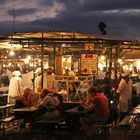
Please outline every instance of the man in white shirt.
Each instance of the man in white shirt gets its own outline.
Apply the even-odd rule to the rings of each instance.
[[[131,101],[132,95],[131,96],[132,92],[132,86],[131,88],[132,84],[130,84],[131,82],[130,83],[129,73],[123,73],[122,76],[122,78],[119,84],[117,91],[116,91],[119,95],[119,99],[118,108],[120,115],[119,121],[121,121],[129,111],[129,109]]]
[[[13,74],[13,76],[10,80],[9,88],[8,97],[8,103],[12,104],[16,104],[15,103],[18,97],[22,94],[21,91],[22,85],[21,87],[21,82],[22,80],[20,76],[21,76],[21,73],[18,71],[14,71]]]

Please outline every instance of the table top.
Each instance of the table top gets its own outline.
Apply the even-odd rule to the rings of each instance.
[[[86,110],[78,110],[78,107],[74,107],[74,108],[69,109],[64,112],[69,113],[73,113],[76,114],[74,113],[79,114],[85,114],[86,112]]]
[[[39,108],[37,108],[33,106],[31,107],[26,107],[15,109],[12,110],[15,112],[32,112],[37,110]]]
[[[4,97],[8,96],[8,94],[0,94],[0,97]]]
[[[64,102],[64,104],[69,104],[80,105],[80,102]]]
[[[10,107],[14,107],[14,104],[8,104],[6,105],[0,105],[0,109],[5,109]]]

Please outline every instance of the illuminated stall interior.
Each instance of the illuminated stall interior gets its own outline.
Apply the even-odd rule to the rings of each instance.
[[[139,63],[138,59],[140,59],[140,42],[133,40],[122,39],[114,37],[106,36],[101,35],[101,36],[90,35],[78,33],[68,32],[43,32],[45,33],[38,32],[33,33],[18,33],[11,35],[4,36],[0,36],[0,65],[1,69],[6,68],[14,69],[15,67],[19,67],[24,72],[32,70],[34,71],[39,65],[42,69],[42,71],[51,67],[53,72],[57,76],[63,76],[63,75],[67,76],[67,71],[71,71],[71,77],[75,72],[75,75],[82,76],[92,76],[98,74],[98,69],[105,71],[109,71],[111,76],[113,70],[113,76],[115,79],[117,73],[127,69],[131,70],[135,73],[137,73],[136,68],[139,70]]]
[[[81,59],[81,54],[97,54],[98,56],[98,66],[101,70],[102,69],[109,66],[110,56],[112,60],[116,57],[130,59],[134,59],[134,57],[137,51],[137,57],[138,55],[140,50],[139,49],[139,43],[138,41],[128,40],[123,40],[119,38],[114,37],[102,36],[87,35],[85,34],[66,32],[47,32],[43,33],[39,32],[34,32],[36,33],[18,33],[13,35],[1,36],[0,39],[0,48],[2,67],[17,65],[28,65],[32,67],[34,64],[34,67],[41,65],[42,57],[42,53],[43,55],[43,59],[45,67],[51,66],[53,67],[56,65],[54,61],[54,58],[55,60],[57,55],[59,52],[59,57],[62,53],[62,60],[61,58],[62,64],[62,73],[60,74],[64,74],[64,70],[67,69],[71,70],[72,66],[77,72],[79,70],[80,60],[78,59]],[[11,54],[14,53],[15,51],[15,54]],[[136,59],[139,57],[135,58]]]

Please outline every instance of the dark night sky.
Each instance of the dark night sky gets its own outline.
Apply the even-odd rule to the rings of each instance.
[[[107,26],[106,30],[108,35],[113,36],[125,37],[133,39],[140,39],[140,0],[0,0],[0,34],[8,34],[16,32],[44,31],[64,31],[77,32],[97,35],[101,34],[98,25],[101,21],[105,22]],[[15,16],[13,21],[13,19],[13,12]],[[13,11],[14,8],[14,13]]]

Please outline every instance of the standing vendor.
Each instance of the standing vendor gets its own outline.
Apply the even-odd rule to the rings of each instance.
[[[120,82],[118,87],[117,92],[119,94],[119,98],[118,109],[120,117],[119,120],[120,121],[126,116],[129,111],[130,106],[131,104],[131,100],[132,94],[131,96],[132,92],[132,84],[130,84],[130,81],[129,74],[130,73],[126,72],[122,74],[122,78]]]
[[[10,80],[9,88],[8,97],[8,103],[12,104],[16,104],[15,103],[18,97],[22,94],[21,91],[22,85],[21,87],[21,82],[22,80],[20,76],[21,76],[21,73],[19,71],[15,71],[11,74],[13,74],[13,76]]]

